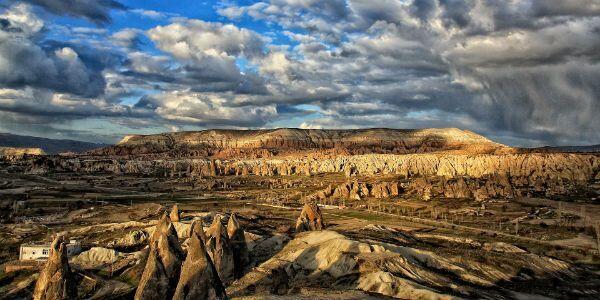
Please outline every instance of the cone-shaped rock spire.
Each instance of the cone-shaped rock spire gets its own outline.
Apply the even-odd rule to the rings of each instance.
[[[305,204],[301,213],[297,220],[296,225],[296,232],[309,231],[322,230],[324,227],[322,216],[322,214],[319,208],[316,204],[309,204]]]
[[[232,213],[229,219],[227,227],[227,232],[232,248],[233,255],[234,261],[234,275],[236,279],[242,277],[245,269],[249,263],[249,257],[248,250],[245,238],[244,231],[240,225],[238,221],[236,213]]]
[[[222,282],[226,285],[232,282],[234,278],[234,264],[233,253],[226,229],[222,224],[221,215],[216,215],[212,224],[208,230],[207,235],[207,240],[206,245],[207,251],[213,262]]]
[[[64,237],[60,236],[55,238],[51,245],[49,258],[36,283],[33,296],[34,300],[74,299],[77,297],[77,293],[75,279],[69,267],[66,249],[66,245],[64,241]]]
[[[170,215],[170,218],[172,222],[179,222],[180,220],[180,213],[177,204],[175,204],[172,208]]]
[[[212,262],[210,257],[207,253],[202,237],[204,233],[202,230],[201,222],[195,221],[192,226],[189,243],[188,251],[186,259],[182,267],[180,278],[173,297],[174,300],[195,299],[226,299],[225,289]]]
[[[156,226],[156,228],[150,240],[149,256],[135,295],[135,299],[164,299],[171,298],[174,292],[179,276],[184,254],[179,244],[177,233],[168,216],[165,213]]]

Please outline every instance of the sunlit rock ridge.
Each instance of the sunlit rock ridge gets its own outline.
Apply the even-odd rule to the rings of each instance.
[[[290,154],[307,150],[327,150],[334,149],[336,154],[394,153],[394,154],[417,153],[450,150],[458,150],[473,153],[490,153],[506,147],[472,132],[455,128],[439,129],[387,129],[383,128],[363,129],[299,129],[284,128],[280,129],[250,130],[211,130],[188,132],[180,132],[151,135],[141,135],[127,136],[116,145],[89,153],[99,155],[117,155],[166,154],[179,157],[190,156],[196,156],[237,157],[242,156],[261,157],[282,154]]]

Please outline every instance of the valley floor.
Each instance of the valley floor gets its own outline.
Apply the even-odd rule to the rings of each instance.
[[[302,202],[327,187],[345,184],[349,180],[342,174],[322,174],[310,176],[241,176],[209,177],[192,181],[188,178],[161,178],[104,174],[85,175],[70,173],[42,175],[0,174],[0,196],[3,214],[0,226],[0,261],[4,266],[0,279],[0,293],[5,298],[30,298],[35,277],[41,265],[18,261],[19,246],[24,243],[50,241],[53,234],[61,232],[81,243],[87,256],[72,260],[73,269],[95,283],[80,281],[83,297],[99,296],[106,298],[131,297],[143,265],[145,241],[130,238],[134,232],[147,232],[163,212],[176,203],[182,212],[182,223],[176,226],[182,242],[193,218],[200,219],[208,226],[216,213],[238,212],[251,250],[252,264],[246,269],[246,275],[227,288],[230,296],[245,299],[286,299],[319,298],[344,299],[391,297],[438,298],[448,297],[524,299],[539,295],[554,298],[600,298],[600,257],[593,225],[600,210],[595,203],[574,201],[559,205],[548,199],[526,198],[485,200],[433,198],[426,201],[412,195],[403,194],[384,197],[364,197],[360,199],[330,198],[318,199],[328,231],[320,233],[294,234],[293,226],[300,212]],[[391,174],[376,177],[360,176],[351,179],[360,182],[387,182],[400,179]],[[282,269],[287,270],[287,278],[281,288],[274,290],[272,273]],[[109,249],[117,257],[106,259],[99,249]]]

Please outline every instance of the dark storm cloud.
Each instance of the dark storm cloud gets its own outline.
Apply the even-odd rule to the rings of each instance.
[[[456,26],[462,28],[468,26],[472,19],[468,12],[472,9],[474,3],[473,1],[457,0],[439,0],[440,6],[444,7],[443,8],[443,13],[442,18],[445,26],[447,27]]]
[[[287,80],[288,88],[299,82],[282,76],[292,72],[311,84],[348,94],[340,100],[316,101],[326,112],[326,119],[312,122],[318,125],[352,126],[383,123],[392,126],[391,116],[397,116],[396,124],[421,123],[414,116],[435,120],[435,124],[453,126],[453,122],[486,133],[502,132],[517,138],[530,138],[551,143],[596,143],[600,141],[599,124],[594,117],[598,115],[600,92],[595,80],[598,76],[600,44],[600,16],[600,1],[590,0],[563,1],[437,0],[394,1],[390,0],[374,1],[348,0],[339,9],[351,8],[332,22],[317,9],[297,8],[293,2],[271,1],[244,7],[227,7],[220,10],[223,15],[233,17],[246,14],[252,18],[277,22],[285,28],[300,28],[312,33],[318,23],[344,42],[328,48],[310,46],[320,41],[327,43],[328,39],[315,34],[316,40],[289,33],[301,44],[293,49],[303,56],[298,62],[292,61],[278,75]],[[288,16],[301,15],[302,19],[290,23]]]
[[[61,15],[65,15],[84,18],[98,24],[104,24],[111,21],[110,15],[110,11],[114,9],[118,10],[122,10],[126,8],[124,5],[116,1],[110,0],[21,0],[24,2],[33,4],[41,7],[55,14]]]
[[[570,0],[566,1],[562,0],[538,0],[532,2],[532,10],[536,16],[596,16],[600,15],[600,0]]]
[[[412,11],[415,16],[419,19],[423,21],[428,20],[433,13],[436,8],[436,0],[414,0],[412,7]]]

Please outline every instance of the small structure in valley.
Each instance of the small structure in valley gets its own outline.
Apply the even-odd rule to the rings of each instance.
[[[28,260],[47,260],[50,254],[51,248],[51,244],[22,244],[20,247],[19,260],[23,261]],[[70,240],[69,243],[65,244],[68,257],[75,255],[81,252],[81,244],[74,240]]]

